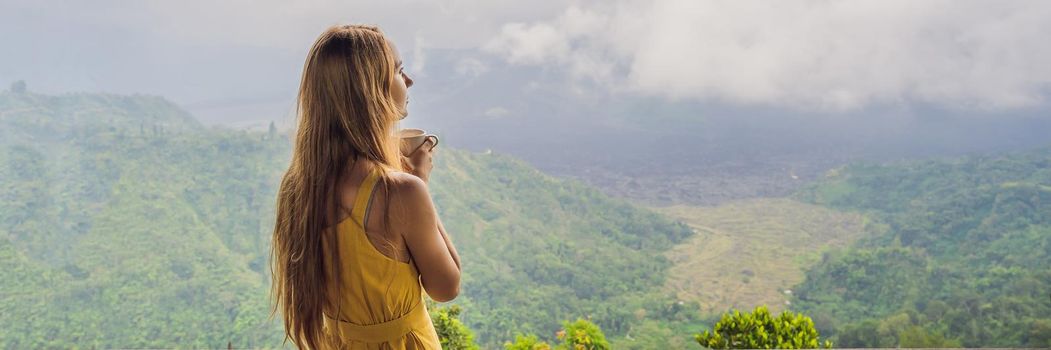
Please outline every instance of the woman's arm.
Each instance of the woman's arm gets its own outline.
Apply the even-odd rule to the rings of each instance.
[[[391,208],[394,216],[402,219],[392,222],[393,228],[402,235],[420,275],[423,286],[429,296],[439,302],[451,301],[458,295],[461,274],[459,257],[444,231],[426,185],[421,178],[404,173],[397,182]]]
[[[454,246],[444,228],[439,217],[438,220],[438,229],[441,234],[458,269],[462,272],[462,267],[460,262],[460,258]]]
[[[409,225],[401,231],[423,281],[424,287],[431,298],[442,302],[452,300],[458,295],[461,269],[460,258],[436,212],[426,183],[433,168],[433,154],[435,150],[429,138],[422,146],[408,156],[402,156],[403,163],[412,175],[405,174],[403,184],[404,200],[410,210],[399,214]]]

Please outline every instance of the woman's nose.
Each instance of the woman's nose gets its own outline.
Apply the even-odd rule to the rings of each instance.
[[[406,87],[410,87],[412,86],[414,82],[407,74],[403,74],[406,83]]]

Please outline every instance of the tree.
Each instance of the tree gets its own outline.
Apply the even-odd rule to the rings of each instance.
[[[961,347],[961,342],[951,339],[947,339],[942,335],[938,333],[932,333],[919,326],[911,326],[899,333],[899,342],[898,346],[904,348],[946,348]]]
[[[457,304],[449,307],[436,308],[432,308],[431,318],[443,349],[462,350],[476,350],[480,347],[473,340],[474,336],[472,331],[468,328],[459,320],[459,316],[462,310]]]
[[[849,324],[840,331],[837,336],[837,342],[840,347],[847,348],[870,348],[893,347],[894,343],[878,332],[880,323],[876,320],[868,319],[861,322]]]
[[[557,334],[558,338],[564,342],[557,348],[568,350],[610,350],[610,345],[599,327],[590,321],[583,319],[579,319],[571,323],[567,322],[563,323],[564,329]]]
[[[25,81],[21,80],[20,80],[13,82],[10,86],[10,91],[14,93],[21,94],[26,93],[27,89]]]
[[[736,310],[731,313],[724,314],[722,318],[714,327],[712,331],[707,330],[695,336],[696,341],[702,346],[713,349],[760,349],[767,348],[790,349],[819,348],[819,336],[811,319],[807,316],[786,311],[776,318],[772,317],[766,306],[759,306],[751,313],[742,313]],[[826,340],[823,348],[831,348],[831,342]]]
[[[547,343],[539,340],[537,336],[533,334],[525,335],[520,334],[515,336],[515,340],[513,343],[509,342],[505,343],[504,346],[505,350],[552,350],[551,346]]]
[[[1027,345],[1035,348],[1046,347],[1051,348],[1051,319],[1041,319],[1039,320],[1034,320],[1032,323],[1028,334]]]

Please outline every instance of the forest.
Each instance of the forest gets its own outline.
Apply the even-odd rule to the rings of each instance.
[[[1051,150],[1044,149],[1003,155],[986,155],[886,164],[856,164],[833,170],[822,180],[796,194],[800,199],[843,210],[864,212],[871,219],[865,229],[872,233],[849,248],[826,254],[796,290],[797,308],[811,315],[822,334],[834,335],[842,347],[1051,347],[1051,211]]]
[[[11,325],[0,332],[0,342],[11,347],[169,347],[173,346],[218,347],[231,343],[246,347],[280,346],[282,332],[278,323],[268,321],[268,258],[275,194],[280,174],[287,168],[291,141],[278,131],[254,132],[202,126],[183,110],[160,97],[83,94],[52,96],[24,93],[0,93],[0,257],[2,285],[0,323]],[[578,182],[550,177],[509,156],[441,149],[431,181],[435,203],[465,262],[462,296],[454,302],[464,310],[458,317],[476,333],[479,344],[494,346],[513,339],[516,334],[529,333],[553,340],[563,320],[592,319],[613,337],[624,337],[634,328],[680,328],[683,340],[700,322],[692,308],[658,291],[670,265],[659,253],[693,233],[686,226],[601,193]]]
[[[44,95],[21,91],[0,93],[0,276],[1,344],[8,348],[77,347],[282,347],[281,324],[268,319],[268,254],[276,188],[290,156],[290,135],[273,127],[263,132],[204,126],[181,108],[158,96],[97,94]],[[850,245],[826,251],[793,289],[790,310],[810,317],[821,336],[839,347],[1050,347],[1051,338],[1051,149],[1026,152],[885,163],[857,163],[835,168],[791,196],[794,200],[863,216],[862,236]],[[437,306],[434,319],[474,333],[469,343],[485,348],[540,343],[572,343],[565,329],[579,329],[593,341],[599,327],[613,349],[699,348],[695,336],[715,325],[721,315],[705,313],[697,302],[679,300],[662,288],[673,267],[665,253],[695,235],[689,226],[624,199],[613,198],[577,180],[554,178],[509,155],[441,148],[430,183],[437,208],[464,261],[463,293],[453,304]]]

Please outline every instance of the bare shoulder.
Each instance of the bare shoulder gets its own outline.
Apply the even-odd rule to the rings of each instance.
[[[391,196],[393,200],[404,202],[408,204],[423,204],[418,202],[429,198],[429,192],[427,184],[423,180],[416,176],[405,172],[392,172],[388,174],[391,181]]]
[[[391,203],[390,210],[392,215],[403,219],[391,221],[392,229],[403,234],[405,238],[412,242],[426,236],[430,232],[429,228],[436,227],[437,219],[437,213],[428,191],[427,184],[421,179],[411,174],[400,172],[392,172],[389,177],[391,182]]]

